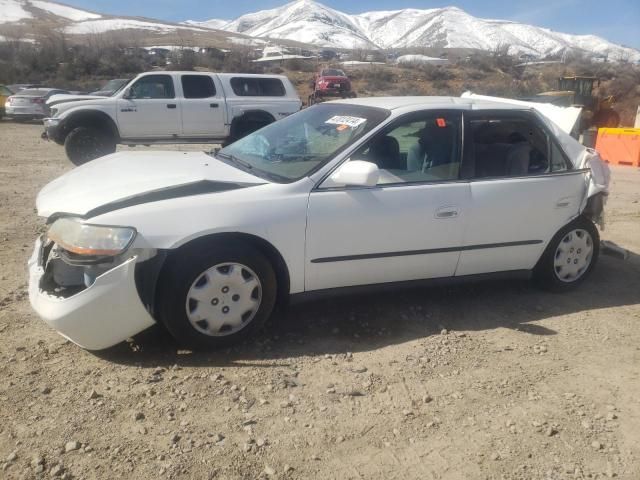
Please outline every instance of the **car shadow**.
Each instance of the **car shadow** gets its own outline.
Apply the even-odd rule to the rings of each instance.
[[[376,294],[347,296],[312,301],[292,306],[274,321],[257,337],[238,346],[215,351],[191,351],[181,349],[163,328],[156,326],[136,336],[133,340],[93,354],[108,361],[120,364],[148,367],[180,365],[209,367],[224,366],[278,366],[295,357],[369,351],[427,337],[446,329],[454,331],[481,331],[505,328],[517,331],[523,335],[548,336],[558,332],[534,322],[552,317],[640,303],[640,256],[631,252],[627,261],[603,255],[591,277],[575,290],[560,295],[539,290],[527,281],[489,281],[434,288],[415,288]],[[281,360],[281,362],[260,363],[264,360]],[[580,322],[580,317],[566,320]]]

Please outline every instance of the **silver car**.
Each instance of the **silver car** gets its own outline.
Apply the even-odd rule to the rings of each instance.
[[[5,112],[7,117],[25,120],[40,118],[44,118],[49,116],[49,109],[46,104],[49,97],[56,94],[68,94],[69,92],[61,89],[45,88],[38,88],[36,89],[28,89],[20,91],[7,99],[5,106]]]

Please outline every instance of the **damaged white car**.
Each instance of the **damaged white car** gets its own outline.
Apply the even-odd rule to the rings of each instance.
[[[439,97],[345,99],[314,106],[270,125],[215,153],[125,152],[113,154],[76,169],[51,182],[38,194],[37,209],[48,225],[30,260],[30,302],[38,314],[62,335],[86,349],[105,349],[159,322],[183,344],[199,347],[227,345],[255,332],[280,304],[292,297],[362,286],[386,288],[390,283],[473,279],[490,276],[532,276],[541,286],[562,292],[584,281],[597,263],[600,242],[595,222],[600,222],[608,186],[608,169],[594,152],[583,147],[533,106],[512,105],[498,100]]]

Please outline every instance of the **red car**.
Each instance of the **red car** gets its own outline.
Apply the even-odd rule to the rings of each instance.
[[[309,105],[322,100],[322,97],[329,96],[339,96],[343,98],[351,98],[357,96],[351,89],[351,83],[349,79],[342,70],[333,68],[324,68],[316,74],[312,82],[313,93],[309,96]]]

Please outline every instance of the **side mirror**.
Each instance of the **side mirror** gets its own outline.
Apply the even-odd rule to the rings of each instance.
[[[372,187],[378,184],[380,176],[380,172],[377,165],[370,162],[359,160],[348,161],[339,167],[330,177],[331,182],[334,184],[349,186]]]
[[[130,88],[126,88],[128,89],[125,89],[122,98],[125,99],[131,99],[132,97],[131,93],[131,89]]]

